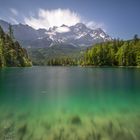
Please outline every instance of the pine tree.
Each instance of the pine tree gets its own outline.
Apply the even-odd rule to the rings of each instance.
[[[134,43],[136,44],[137,43],[139,39],[137,34],[135,34],[133,40],[134,38]]]
[[[13,32],[12,26],[13,25],[9,24],[9,33],[8,33],[10,37],[13,41],[15,40]]]

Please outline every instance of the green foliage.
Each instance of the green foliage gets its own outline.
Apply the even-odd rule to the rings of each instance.
[[[115,39],[111,41],[97,44],[91,47],[86,50],[77,48],[72,48],[72,46],[58,46],[60,45],[53,46],[49,48],[34,48],[28,49],[29,54],[31,57],[34,65],[79,65],[86,66],[90,65],[97,66],[140,66],[140,40],[136,34],[132,40],[125,41],[117,39]]]
[[[133,40],[125,41],[119,40],[119,39],[108,42],[97,44],[92,47],[88,49],[87,50],[84,55],[84,59],[81,61],[81,65],[86,65],[103,66],[140,66],[140,40],[137,35],[135,35]]]
[[[3,56],[3,42],[1,38],[0,40],[0,67],[3,67],[5,64],[5,60]]]
[[[0,28],[0,67],[7,67],[5,66],[14,67],[18,67],[16,66],[20,67],[31,66],[32,64],[30,59],[29,58],[26,50],[22,48],[18,42],[13,40],[13,38],[9,37],[13,35],[11,30],[10,36],[9,35],[4,33],[1,27]]]
[[[81,56],[81,54],[83,50],[83,48],[74,47],[72,46],[57,45],[47,48],[32,48],[28,49],[28,51],[34,65],[77,65]]]
[[[51,65],[60,66],[65,66],[69,65],[70,66],[77,65],[77,60],[75,59],[73,59],[69,57],[61,57],[59,58],[55,58],[49,59],[47,62],[46,60],[47,64],[45,65],[50,65],[53,66]]]
[[[139,39],[137,34],[135,34],[134,37],[133,41],[134,39],[134,43],[137,43]]]

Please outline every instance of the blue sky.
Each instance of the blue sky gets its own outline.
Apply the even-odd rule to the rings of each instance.
[[[39,26],[43,28],[48,28],[51,26],[59,25],[63,23],[65,24],[72,25],[76,23],[77,22],[82,22],[86,24],[90,27],[93,28],[100,27],[104,29],[107,33],[113,37],[118,37],[123,39],[127,39],[132,38],[134,34],[136,34],[140,35],[140,0],[23,0],[0,0],[0,18],[9,22],[14,23],[25,23],[35,28],[39,28]]]

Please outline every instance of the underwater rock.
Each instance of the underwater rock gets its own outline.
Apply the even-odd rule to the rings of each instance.
[[[71,119],[71,123],[76,125],[80,125],[82,122],[79,116],[73,116]]]
[[[20,136],[20,140],[24,140],[23,139],[27,132],[27,124],[25,124],[18,129],[18,133]]]
[[[27,124],[24,124],[23,126],[19,128],[18,133],[25,134],[27,131]]]
[[[51,128],[51,124],[47,122],[41,122],[41,124],[46,130],[50,130]]]
[[[101,140],[102,137],[100,133],[97,133],[96,136],[96,140]]]
[[[112,137],[113,133],[113,123],[110,121],[108,124],[107,129],[108,135],[111,135]]]

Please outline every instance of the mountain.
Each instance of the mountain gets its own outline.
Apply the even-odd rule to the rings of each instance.
[[[26,49],[21,47],[19,43],[11,38],[8,34],[4,33],[3,29],[2,29],[0,25],[0,68],[3,67],[20,67],[31,66],[32,64],[28,56]],[[4,25],[6,26],[5,23]]]
[[[37,31],[31,27],[27,25],[19,24],[17,25],[13,25],[12,27],[14,34],[15,38],[19,41],[24,45],[25,44],[26,45],[27,43],[27,46],[29,42],[30,44],[30,41],[35,40],[39,37],[39,35]]]
[[[9,23],[3,20],[0,20],[0,25],[5,32],[8,32],[9,24]]]
[[[72,45],[62,44],[58,44],[47,48],[27,48],[29,55],[31,58],[34,66],[35,65],[48,65],[50,60],[54,61],[55,60],[61,60],[59,61],[65,60],[66,63],[67,61],[67,59],[76,60],[80,58],[83,53],[84,49],[79,47],[75,47]]]
[[[53,46],[59,44],[66,44],[71,45],[76,47],[80,46],[84,46],[87,47],[92,45],[96,43],[103,42],[110,40],[111,40],[111,37],[102,30],[101,28],[93,29],[88,28],[85,24],[81,23],[77,23],[76,25],[72,26],[63,25],[59,27],[54,26],[54,27],[49,28],[48,30],[44,29],[40,29],[36,30],[33,28],[27,25],[22,24],[12,25],[12,26],[14,33],[15,38],[25,47],[40,48],[45,48]],[[6,22],[2,20],[0,20],[0,24],[4,30],[5,31],[7,32],[9,23]]]

